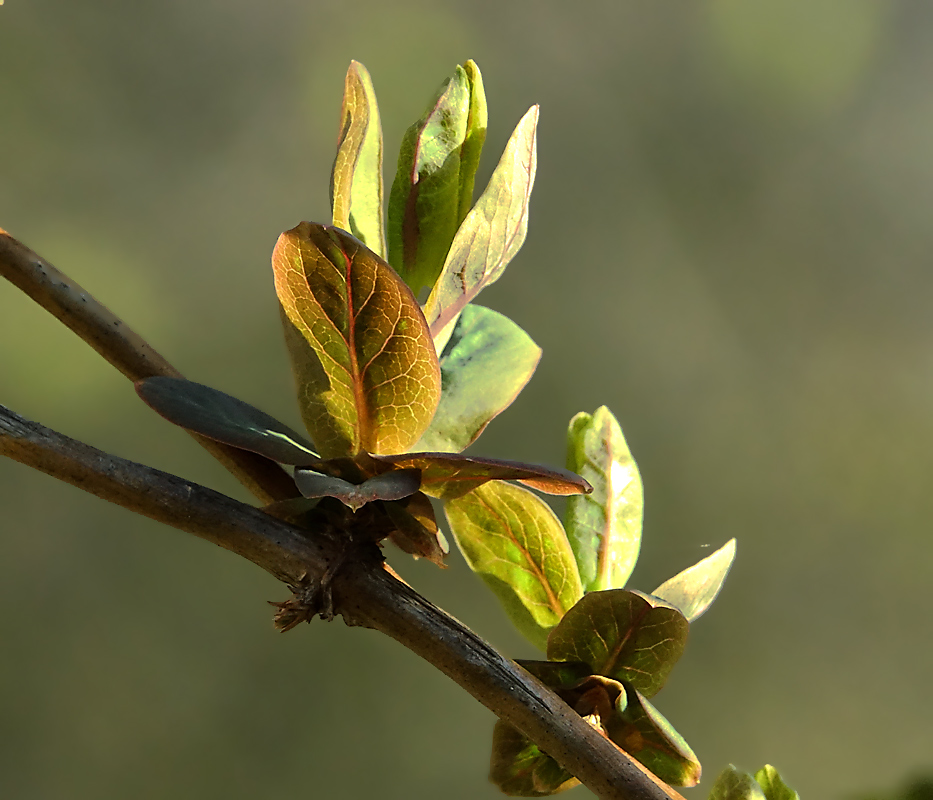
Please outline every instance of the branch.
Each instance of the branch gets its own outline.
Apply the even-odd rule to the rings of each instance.
[[[584,720],[551,691],[456,620],[446,614],[387,571],[374,545],[365,557],[348,560],[333,580],[335,606],[350,624],[363,624],[389,635],[449,676],[501,719],[519,729],[599,797],[608,800],[683,800],[682,796],[656,778]],[[315,536],[214,491],[160,471],[116,457],[30,422],[0,405],[0,453],[111,502],[196,535],[243,556],[291,586],[318,581],[347,545],[328,530]]]
[[[80,286],[24,245],[0,228],[0,273],[73,331],[133,382],[159,375],[177,377],[183,376],[140,336]],[[259,455],[192,434],[196,440],[216,458],[248,489],[264,503],[291,498],[297,495],[292,478],[274,462]]]

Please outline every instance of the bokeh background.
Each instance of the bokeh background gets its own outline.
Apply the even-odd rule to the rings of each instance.
[[[858,798],[933,769],[933,590],[933,270],[933,5],[920,0],[704,0],[696,2],[513,0],[432,1],[8,0],[0,10],[0,223],[120,314],[191,378],[225,390],[299,425],[268,261],[277,233],[305,219],[324,221],[344,72],[352,57],[368,65],[381,103],[390,183],[400,137],[456,63],[473,57],[484,71],[492,122],[477,187],[483,186],[515,122],[532,102],[542,104],[538,168],[528,241],[505,275],[481,300],[517,320],[545,350],[537,375],[510,411],[493,423],[471,452],[561,465],[570,415],[607,403],[622,423],[646,484],[645,542],[633,586],[648,590],[735,535],[738,561],[715,608],[694,626],[685,656],[656,702],[696,749],[708,777],[688,798],[705,798],[710,781],[729,761],[749,770],[773,762],[805,798]],[[116,508],[12,462],[0,461],[0,794],[5,798],[495,798],[486,776],[493,716],[433,669],[376,632],[317,622],[283,637],[273,632],[265,600],[285,597],[277,582],[231,554]],[[243,491],[187,437],[145,409],[121,375],[9,284],[0,286],[0,403],[74,437],[245,498]],[[391,560],[416,587],[515,658],[535,656],[457,555],[446,572],[390,554]]]

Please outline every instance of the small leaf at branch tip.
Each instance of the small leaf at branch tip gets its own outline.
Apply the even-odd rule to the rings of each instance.
[[[734,561],[737,541],[733,538],[715,552],[662,584],[653,591],[652,595],[663,599],[680,609],[689,622],[693,622],[705,613],[718,595]]]
[[[527,234],[529,201],[536,170],[536,130],[539,109],[534,105],[522,118],[513,132],[484,192],[458,228],[440,274],[425,305],[425,313],[433,334],[437,335],[485,287],[496,281],[521,247]]]
[[[369,73],[361,63],[353,60],[346,75],[337,153],[332,170],[331,183],[331,200],[334,224],[341,229],[351,232],[382,258],[386,252],[383,225],[382,135],[378,107]]]

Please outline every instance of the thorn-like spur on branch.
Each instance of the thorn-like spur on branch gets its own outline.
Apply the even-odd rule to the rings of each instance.
[[[140,336],[80,286],[24,245],[0,228],[0,274],[20,289],[74,332],[133,382],[156,376],[182,377],[180,373]],[[264,503],[288,499],[298,494],[290,477],[275,462],[258,455],[193,434],[196,440],[216,458],[248,489]]]
[[[521,731],[604,800],[683,800],[682,796],[650,774],[533,677],[384,569],[379,549],[374,545],[350,557],[332,578],[333,606],[348,622],[382,631],[442,671],[507,723]],[[0,405],[0,453],[107,500],[210,541],[243,556],[294,588],[320,583],[347,546],[345,541],[328,531],[308,532],[214,491],[157,470],[113,456],[30,422]]]

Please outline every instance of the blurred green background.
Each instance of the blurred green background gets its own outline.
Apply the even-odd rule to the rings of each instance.
[[[772,762],[805,798],[850,798],[884,791],[933,768],[932,493],[933,457],[933,224],[933,5],[919,0],[705,0],[698,2],[441,1],[8,0],[0,10],[0,224],[70,275],[129,322],[189,377],[232,393],[298,426],[268,261],[277,234],[302,219],[325,221],[344,70],[352,57],[369,67],[381,103],[390,183],[400,137],[456,63],[473,57],[484,71],[492,122],[477,187],[484,186],[513,125],[532,102],[540,103],[539,166],[527,245],[482,302],[515,318],[545,350],[538,373],[510,412],[492,424],[472,453],[562,464],[565,425],[573,413],[607,404],[621,421],[646,483],[646,540],[633,585],[646,591],[735,535],[738,561],[716,606],[694,626],[685,656],[656,702],[698,752],[709,783],[728,761],[750,770]],[[5,798],[495,798],[486,776],[493,716],[442,676],[378,633],[316,622],[283,637],[273,632],[267,600],[286,596],[274,580],[231,555],[7,461],[0,461],[0,793]],[[190,440],[145,409],[123,377],[31,301],[3,282],[0,286],[0,403],[71,436],[244,498],[244,492]],[[512,656],[535,657],[457,555],[446,572],[389,554],[412,584]]]

